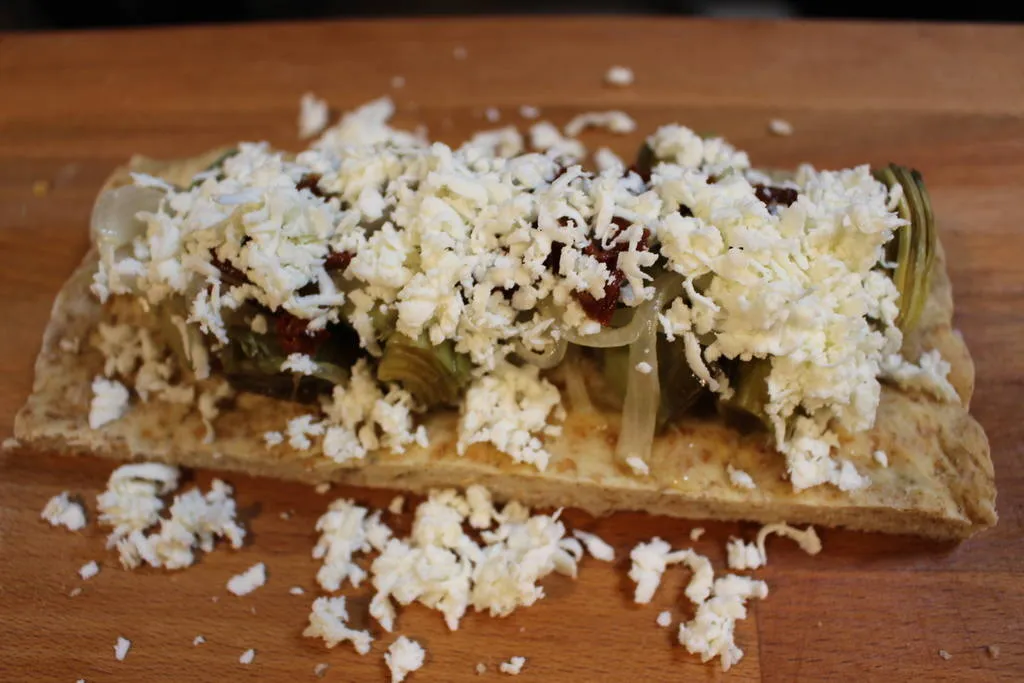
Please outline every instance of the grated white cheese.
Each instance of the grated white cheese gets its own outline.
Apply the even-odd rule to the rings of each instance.
[[[232,577],[227,583],[227,590],[237,596],[244,596],[265,585],[266,581],[266,569],[264,563],[260,562],[250,567],[243,572]]]
[[[317,582],[324,590],[333,592],[339,589],[347,579],[356,588],[366,577],[366,572],[353,561],[355,554],[368,552],[372,549],[381,550],[391,537],[391,530],[380,521],[380,511],[367,516],[368,509],[346,499],[339,499],[330,504],[327,512],[317,520],[316,529],[321,535],[312,553],[314,558],[324,561],[317,575]]]
[[[791,136],[794,131],[792,124],[787,120],[779,118],[774,118],[769,121],[768,126],[770,132],[775,135],[780,136]]]
[[[605,74],[605,82],[610,85],[621,87],[630,86],[634,81],[634,73],[629,67],[619,66],[611,66]]]
[[[642,362],[637,363],[635,367],[636,371],[642,374],[650,374],[653,370],[652,366],[649,363],[641,361]]]
[[[951,402],[960,402],[959,395],[948,379],[951,365],[943,359],[936,348],[922,354],[916,364],[905,359],[896,352],[885,357],[882,362],[882,370],[884,377],[895,382],[901,387],[908,390],[915,390],[928,393],[942,401]]]
[[[679,642],[692,654],[699,654],[703,663],[715,657],[720,657],[722,670],[727,671],[743,658],[743,651],[735,644],[735,621],[746,618],[745,601],[751,598],[765,599],[768,593],[767,585],[762,581],[757,581],[744,577],[729,575],[715,581],[709,598],[699,604],[695,616],[691,621],[680,624],[678,635]]]
[[[727,471],[730,482],[734,487],[743,489],[752,490],[758,488],[750,474],[743,470],[734,468],[731,464],[727,466]]]
[[[657,626],[664,628],[668,628],[671,624],[672,620],[672,616],[670,610],[665,610],[658,614],[656,620]]]
[[[594,161],[597,168],[600,173],[610,172],[616,175],[621,175],[626,166],[622,159],[610,149],[606,147],[599,147],[594,154]]]
[[[564,135],[570,138],[575,138],[587,128],[602,128],[617,134],[626,134],[634,132],[636,128],[636,122],[625,112],[613,110],[604,112],[588,112],[575,116],[564,128]]]
[[[99,565],[95,561],[91,561],[80,567],[80,568],[78,573],[83,580],[88,580],[97,575],[100,571]]]
[[[40,517],[46,521],[52,526],[62,526],[71,531],[78,531],[86,526],[86,518],[84,509],[80,504],[69,499],[69,494],[65,491],[51,498],[41,512]]]
[[[326,647],[331,648],[343,642],[351,642],[357,653],[364,655],[370,651],[372,641],[372,637],[368,631],[359,631],[347,627],[348,615],[345,604],[346,600],[344,596],[336,597],[319,597],[313,603],[308,625],[303,632],[303,637],[320,638],[324,640]]]
[[[298,586],[294,586],[289,589],[289,595],[301,595],[305,592],[303,588]]]
[[[315,677],[322,678],[326,673],[330,665],[327,663],[318,663],[313,670]]]
[[[419,643],[404,636],[400,636],[388,649],[384,656],[386,664],[391,673],[391,683],[402,683],[408,674],[421,668],[425,660],[425,651]]]
[[[594,534],[579,530],[574,530],[573,535],[581,541],[582,541],[588,553],[596,559],[606,562],[613,562],[615,558],[614,548],[598,536]]]
[[[810,555],[817,555],[822,549],[820,540],[812,526],[802,530],[790,526],[784,523],[773,523],[762,527],[759,531],[755,542],[747,544],[740,539],[732,538],[727,545],[727,563],[730,569],[740,570],[751,569],[756,569],[767,564],[766,541],[769,534],[776,534],[789,538],[797,542],[800,548]]]
[[[549,418],[562,419],[564,414],[558,389],[539,375],[538,367],[530,365],[519,367],[504,363],[492,373],[484,375],[470,385],[463,400],[458,428],[457,452],[462,456],[473,443],[490,443],[517,462],[531,464],[544,472],[550,456],[538,435],[548,433],[550,429]]]
[[[650,471],[648,464],[640,457],[633,454],[626,459],[626,463],[634,473],[639,476],[645,476],[649,475]]]
[[[255,656],[255,649],[246,649],[240,656],[238,660],[240,664],[247,665],[251,664],[254,660]]]
[[[132,645],[131,641],[123,637],[119,636],[114,646],[115,659],[118,661],[123,661],[127,655]]]
[[[304,139],[312,137],[320,133],[327,126],[329,117],[329,109],[326,101],[318,98],[312,93],[307,92],[300,98],[300,110],[298,122],[299,137]]]
[[[538,118],[540,114],[539,108],[529,105],[521,105],[519,108],[519,113],[521,117],[530,120]]]
[[[478,662],[475,667],[475,671],[477,675],[483,675],[487,669],[486,665],[482,662]]]
[[[284,437],[282,433],[277,431],[268,431],[263,434],[263,438],[268,448],[281,444],[284,440]]]
[[[128,391],[123,384],[115,380],[108,380],[102,377],[96,377],[92,384],[92,391],[93,395],[90,404],[88,420],[90,428],[97,429],[109,423],[120,419],[128,409],[129,396]]]
[[[650,602],[660,583],[665,570],[671,564],[684,563],[689,567],[693,575],[684,592],[691,601],[697,604],[705,599],[710,591],[713,571],[710,561],[688,549],[672,552],[668,543],[656,536],[649,542],[641,543],[634,547],[630,554],[631,562],[629,578],[636,583],[634,602],[645,605]]]
[[[198,635],[194,638],[192,643],[194,647],[205,643],[206,641],[205,637],[201,635]]]
[[[328,482],[321,482],[314,487],[315,492],[320,495],[325,495],[330,489],[332,485]]]
[[[397,495],[391,500],[388,506],[388,511],[392,514],[398,515],[403,512],[405,501],[405,497],[401,495]]]
[[[500,120],[500,113],[498,109],[494,107],[489,107],[485,110],[484,115],[488,122],[494,123]]]
[[[695,527],[690,531],[689,536],[691,542],[697,542],[704,534],[706,530],[702,527]]]
[[[513,656],[510,660],[501,663],[499,668],[501,672],[510,675],[519,675],[522,671],[527,659],[521,656]]]
[[[873,454],[873,458],[882,468],[888,467],[889,462],[888,457],[886,452],[882,450],[876,450]]]

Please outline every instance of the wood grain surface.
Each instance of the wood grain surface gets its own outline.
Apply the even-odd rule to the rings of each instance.
[[[130,155],[183,156],[238,139],[263,139],[294,149],[297,99],[311,89],[343,109],[390,91],[398,104],[398,124],[426,124],[434,136],[453,143],[485,125],[484,108],[499,107],[503,122],[523,124],[518,105],[533,104],[557,124],[586,109],[628,110],[639,122],[638,134],[616,137],[585,133],[585,141],[630,155],[654,125],[674,121],[721,134],[750,151],[757,165],[785,166],[808,160],[820,167],[895,161],[922,169],[932,195],[955,286],[957,321],[978,363],[977,391],[972,409],[989,434],[998,478],[999,526],[961,546],[838,531],[823,532],[825,552],[810,558],[783,540],[771,543],[769,567],[759,571],[772,592],[737,629],[746,658],[727,675],[687,654],[654,619],[663,608],[688,619],[683,570],[671,570],[651,606],[630,603],[628,549],[655,534],[683,547],[694,524],[631,513],[599,520],[569,511],[568,524],[598,532],[616,546],[619,558],[613,567],[585,559],[578,580],[549,577],[544,600],[503,620],[472,614],[451,634],[438,614],[416,606],[400,613],[400,631],[426,645],[429,663],[409,681],[474,681],[478,661],[495,677],[498,663],[514,655],[528,656],[523,681],[795,680],[1024,680],[1024,419],[1024,236],[1020,210],[1024,180],[1024,28],[951,25],[746,22],[563,18],[306,24],[0,36],[0,437],[8,436],[15,412],[29,392],[34,359],[54,295],[86,249],[88,211],[103,178]],[[367,657],[300,637],[315,590],[314,522],[335,494],[386,505],[390,492],[339,491],[320,497],[304,486],[229,476],[251,534],[244,550],[218,550],[185,572],[123,571],[94,524],[79,534],[50,528],[38,519],[47,498],[66,489],[84,498],[92,514],[112,465],[40,454],[0,457],[0,681],[308,680],[319,662],[331,663],[325,681],[382,681],[387,675],[381,654],[395,636],[383,635]],[[226,593],[226,579],[259,560],[268,564],[268,585],[241,599]],[[725,540],[750,526],[713,523],[695,547],[723,567]],[[601,82],[611,64],[629,64],[638,76],[632,88],[612,89]],[[796,128],[793,137],[771,137],[766,128],[771,117],[786,118]],[[356,624],[366,624],[367,592],[349,590]],[[115,662],[112,645],[121,634],[134,643],[125,661]],[[100,575],[83,583],[76,570],[91,559],[103,566]],[[251,666],[237,663],[246,648],[257,650]],[[403,89],[390,90],[396,74],[406,79]],[[212,473],[195,472],[194,479],[207,485]]]

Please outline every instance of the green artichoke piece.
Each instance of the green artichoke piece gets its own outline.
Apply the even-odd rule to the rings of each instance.
[[[732,397],[719,400],[719,409],[727,419],[748,430],[758,429],[762,427],[771,429],[771,424],[765,408],[769,401],[769,395],[767,381],[771,371],[771,361],[767,359],[754,359],[746,362],[738,362],[731,373]]]
[[[898,214],[909,223],[900,228],[886,247],[886,259],[897,264],[892,277],[900,296],[900,305],[896,323],[905,334],[917,325],[930,291],[930,279],[937,248],[937,239],[933,213],[929,196],[921,175],[918,171],[894,164],[874,170],[875,177],[890,188],[898,184],[902,187],[903,195],[898,206]]]
[[[659,335],[657,349],[659,380],[661,389],[657,423],[659,430],[671,420],[684,414],[692,408],[707,390],[690,369],[685,357],[685,350],[681,338],[671,342]],[[602,349],[602,370],[606,384],[615,398],[615,403],[621,406],[625,398],[630,370],[628,346],[610,348]]]
[[[467,356],[455,352],[453,344],[449,341],[433,347],[424,335],[416,340],[397,332],[389,336],[377,369],[377,377],[381,382],[397,382],[420,403],[427,407],[446,405],[456,405],[461,392],[470,379],[471,364]]]

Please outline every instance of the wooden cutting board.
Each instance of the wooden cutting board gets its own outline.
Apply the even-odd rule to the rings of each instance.
[[[989,433],[998,479],[1000,524],[959,547],[905,538],[825,530],[823,554],[810,558],[785,541],[773,542],[769,567],[759,571],[772,592],[737,629],[746,658],[727,675],[689,655],[654,620],[663,608],[690,617],[681,589],[687,573],[671,570],[651,606],[632,605],[628,549],[655,534],[684,547],[694,523],[629,514],[598,520],[569,511],[569,525],[595,531],[617,546],[615,566],[585,559],[577,581],[551,576],[542,602],[502,620],[472,614],[451,634],[438,614],[416,606],[400,613],[400,631],[426,645],[429,663],[409,681],[476,681],[475,665],[483,661],[489,678],[511,655],[527,656],[524,681],[793,680],[1024,680],[1024,419],[1024,232],[1020,224],[1024,162],[1024,28],[955,25],[739,22],[609,18],[370,22],[0,36],[0,437],[9,435],[14,414],[29,391],[34,359],[54,295],[86,249],[88,211],[104,176],[134,153],[177,158],[244,138],[294,148],[298,98],[309,89],[344,109],[389,92],[398,105],[397,124],[425,124],[433,135],[452,143],[485,126],[484,109],[496,106],[503,122],[524,125],[518,106],[533,105],[556,124],[586,110],[624,109],[638,120],[639,133],[617,137],[585,133],[585,141],[629,155],[656,125],[674,121],[727,136],[762,166],[789,166],[804,160],[821,167],[896,161],[922,169],[931,191],[954,281],[959,325],[977,361],[978,379],[973,411]],[[381,637],[368,657],[299,637],[315,594],[314,523],[334,495],[385,505],[392,493],[335,489],[324,497],[303,486],[229,475],[251,534],[244,550],[218,550],[185,572],[122,571],[95,524],[75,534],[45,526],[38,513],[50,496],[67,489],[85,498],[92,513],[112,465],[40,454],[0,457],[0,681],[308,680],[318,662],[330,663],[325,681],[385,681],[382,653],[394,636]],[[754,532],[749,525],[713,524],[695,547],[722,567],[728,536]],[[241,599],[226,593],[226,579],[259,560],[268,565],[268,585]],[[603,73],[614,63],[635,69],[636,83],[624,90],[603,85]],[[349,590],[354,624],[366,624],[367,592]],[[777,116],[794,124],[792,137],[770,136],[767,122]],[[83,583],[76,570],[91,559],[103,566],[99,576]],[[115,662],[112,648],[119,635],[133,641],[126,660]],[[237,661],[248,647],[257,651],[251,666]],[[212,473],[196,472],[194,478],[205,487]]]

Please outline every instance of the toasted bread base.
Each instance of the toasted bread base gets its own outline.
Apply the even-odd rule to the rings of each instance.
[[[614,457],[618,416],[569,408],[562,437],[546,442],[552,458],[545,472],[520,464],[486,444],[475,444],[461,457],[455,452],[457,414],[430,414],[425,421],[431,441],[427,448],[413,446],[404,453],[376,452],[361,461],[338,464],[315,448],[300,452],[284,444],[268,449],[262,434],[283,429],[290,418],[311,412],[311,407],[244,393],[216,419],[216,439],[205,443],[206,428],[192,407],[136,400],[123,418],[95,430],[87,426],[92,379],[102,371],[103,358],[86,342],[99,321],[153,324],[132,301],[117,297],[103,306],[88,291],[97,260],[91,251],[58,295],[36,364],[33,392],[16,418],[15,433],[29,458],[34,451],[97,455],[118,460],[149,460],[314,483],[331,482],[422,492],[434,488],[485,484],[498,500],[516,499],[530,505],[577,507],[597,515],[628,509],[683,518],[802,523],[960,540],[996,523],[994,473],[985,432],[967,411],[974,381],[973,363],[960,335],[951,328],[953,306],[951,288],[940,248],[929,299],[918,329],[907,340],[903,351],[913,359],[923,350],[937,348],[952,367],[950,377],[962,403],[940,402],[929,396],[885,386],[874,428],[842,439],[841,454],[872,480],[870,487],[847,493],[825,485],[796,493],[785,477],[784,458],[761,436],[745,436],[714,420],[684,419],[655,440],[648,476],[638,476],[623,468]],[[148,160],[133,160],[133,167],[173,179],[187,177],[215,153],[167,167]],[[740,489],[730,483],[726,465],[747,471],[757,484],[757,489]],[[83,349],[77,354],[60,350],[61,339],[78,339]],[[876,450],[885,450],[890,464],[884,468],[871,457]],[[109,183],[122,182],[123,168]]]

